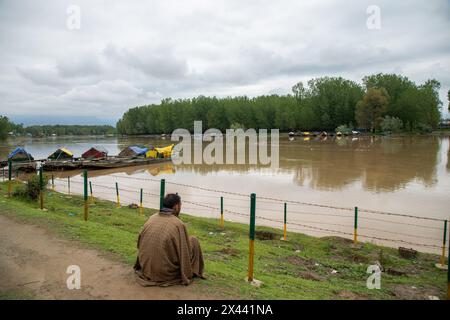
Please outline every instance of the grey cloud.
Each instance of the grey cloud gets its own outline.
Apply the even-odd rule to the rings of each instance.
[[[99,59],[95,54],[86,54],[83,56],[79,56],[64,60],[57,64],[56,68],[60,76],[64,78],[84,77],[101,74],[103,68]]]
[[[63,85],[63,80],[62,82],[55,67],[51,66],[20,66],[16,68],[18,73],[24,78],[39,86],[44,86],[55,87]]]
[[[108,45],[103,52],[106,57],[112,59],[113,62],[122,64],[128,67],[133,68],[149,76],[161,79],[171,79],[185,76],[188,70],[186,61],[177,57],[170,48],[154,48],[150,47],[146,48],[138,48],[134,50],[131,50],[127,48],[118,48],[112,45]]]
[[[446,103],[446,92],[450,87],[450,35],[449,2],[445,0],[427,1],[423,0],[403,1],[376,1],[381,10],[382,26],[381,30],[367,30],[366,25],[366,8],[373,3],[367,0],[338,1],[334,0],[310,1],[258,1],[218,0],[213,2],[192,0],[180,2],[175,0],[125,3],[102,0],[94,2],[83,0],[76,1],[81,9],[81,30],[71,31],[67,29],[65,23],[67,6],[74,3],[70,0],[41,2],[2,0],[0,6],[0,114],[14,115],[53,114],[73,116],[81,112],[86,115],[118,117],[131,106],[158,102],[163,97],[183,98],[201,94],[223,96],[245,94],[251,96],[276,92],[289,92],[294,83],[322,75],[343,76],[359,82],[364,74],[383,72],[400,72],[418,82],[434,77],[442,83],[441,98]]]

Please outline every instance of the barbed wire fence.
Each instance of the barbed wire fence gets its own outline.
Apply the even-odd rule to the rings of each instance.
[[[288,199],[263,196],[257,196],[257,203],[274,205],[280,204],[279,213],[273,208],[257,207],[256,220],[261,222],[265,221],[267,226],[278,228],[286,223],[292,231],[309,230],[313,232],[338,235],[348,237],[356,237],[355,244],[361,238],[373,241],[380,241],[385,243],[398,244],[431,249],[435,253],[443,248],[443,237],[446,220],[437,218],[385,211],[375,210],[358,207],[354,208],[321,204]],[[157,208],[161,196],[158,186],[162,181],[167,185],[182,188],[185,192],[181,192],[184,212],[194,213],[198,211],[211,214],[216,213],[218,218],[221,212],[227,216],[240,217],[235,222],[244,222],[250,218],[249,195],[233,191],[209,188],[195,185],[157,179],[137,177],[132,177],[112,174],[107,177],[136,182],[149,182],[155,184],[150,191],[143,191],[143,195],[146,200],[145,207]],[[139,203],[139,189],[134,189],[129,186],[125,187],[119,186],[118,190],[114,185],[108,186],[97,181],[94,177],[90,182],[99,198],[103,197],[107,200],[113,200],[115,192],[120,191],[120,197],[125,199],[127,203]],[[409,233],[368,226],[359,226],[356,220],[373,221],[377,223],[399,225],[416,229],[428,230],[433,236],[424,235],[417,233]],[[70,192],[70,183],[82,185],[84,181],[56,179],[61,191]],[[273,215],[282,213],[281,207],[285,203],[289,205],[288,216],[293,217],[286,221],[261,214],[265,213]],[[346,220],[354,220],[346,223],[329,222],[324,219],[320,221],[306,218],[311,216],[323,218],[330,217]],[[311,207],[330,210],[327,212],[298,211],[298,207]],[[189,189],[203,192],[195,192],[195,198],[201,198],[205,201],[198,201],[186,200]],[[220,197],[230,201],[225,203],[225,208],[220,207]],[[390,220],[386,217],[402,218],[402,221]],[[358,231],[363,231],[368,233],[354,235]],[[381,236],[380,234],[395,235],[396,237]],[[149,196],[153,201],[147,201]],[[214,205],[210,200],[216,200]],[[386,218],[374,217],[378,215]],[[357,217],[354,216],[357,209]],[[135,194],[136,198],[130,197]]]
[[[360,238],[373,242],[379,241],[383,244],[412,246],[416,248],[423,248],[430,252],[440,254],[440,264],[445,265],[445,255],[448,219],[444,219],[357,207],[346,207],[265,196],[250,195],[234,191],[222,190],[161,179],[134,177],[112,174],[107,177],[117,179],[113,185],[106,185],[94,177],[89,178],[86,170],[81,179],[61,178],[55,178],[51,173],[51,189],[68,194],[84,194],[85,206],[85,220],[88,220],[89,198],[96,198],[114,201],[115,194],[117,206],[121,206],[120,197],[127,203],[139,203],[140,208],[161,208],[166,186],[177,189],[182,197],[183,212],[196,213],[201,213],[206,216],[218,217],[222,228],[224,215],[231,221],[250,224],[250,241],[254,241],[254,227],[257,222],[259,226],[284,228],[284,240],[286,240],[286,229],[295,232],[307,232],[322,235],[342,236],[348,238],[353,237],[353,243],[358,243]],[[391,224],[414,230],[421,230],[430,233],[426,236],[419,232],[411,233],[387,230]],[[370,225],[358,226],[360,219],[369,223],[377,223],[382,225],[379,229]],[[8,195],[11,191],[12,173],[8,174]],[[330,222],[325,218],[342,219],[342,223]],[[133,185],[119,185],[118,180],[123,184],[123,180],[130,180]],[[145,184],[145,188],[135,188],[136,183]],[[311,216],[323,218],[321,220],[310,220]],[[189,196],[201,199],[201,201],[190,200]],[[284,206],[284,219],[276,218],[282,216]],[[42,169],[39,173],[42,182]],[[316,209],[326,210],[317,213]],[[264,204],[260,207],[255,203]],[[3,171],[3,181],[5,176]]]

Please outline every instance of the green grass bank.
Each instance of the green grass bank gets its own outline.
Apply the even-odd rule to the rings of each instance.
[[[189,233],[199,238],[204,254],[207,280],[196,280],[196,289],[221,295],[225,298],[250,299],[427,299],[432,295],[444,300],[446,293],[446,271],[437,269],[434,264],[440,261],[437,255],[419,253],[417,258],[411,260],[400,257],[396,249],[379,246],[369,243],[352,244],[350,240],[337,237],[325,237],[319,238],[297,233],[288,233],[288,241],[281,241],[282,231],[276,229],[256,226],[256,231],[269,231],[277,234],[274,240],[255,240],[255,262],[254,277],[263,282],[262,287],[255,287],[245,282],[248,265],[248,226],[244,224],[225,222],[224,229],[220,229],[218,219],[199,218],[188,214],[182,214],[181,219],[186,223]],[[17,220],[42,226],[62,237],[78,242],[87,247],[110,253],[117,259],[130,265],[130,273],[137,253],[136,242],[140,229],[148,217],[157,211],[153,209],[145,209],[143,215],[139,215],[139,210],[126,207],[117,208],[113,202],[96,199],[90,206],[89,222],[83,220],[83,197],[74,195],[70,196],[48,190],[45,195],[45,210],[40,210],[37,202],[15,197],[10,198],[6,197],[7,184],[3,181],[0,185],[0,214]],[[368,266],[377,263],[382,266],[381,289],[367,289]],[[16,293],[3,293],[0,297],[21,296]]]

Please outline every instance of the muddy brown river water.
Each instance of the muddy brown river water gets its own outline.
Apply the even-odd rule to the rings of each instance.
[[[257,224],[282,228],[283,220],[283,204],[287,201],[288,230],[319,236],[338,235],[352,239],[354,212],[354,206],[360,207],[358,227],[361,241],[369,241],[386,245],[412,247],[422,251],[440,253],[443,231],[443,219],[450,219],[450,156],[449,137],[422,136],[414,137],[351,137],[320,139],[306,139],[298,137],[291,141],[287,136],[281,135],[279,144],[280,164],[277,169],[255,165],[175,165],[170,162],[152,165],[90,172],[94,196],[115,201],[115,181],[119,184],[121,204],[139,203],[139,189],[144,188],[144,206],[159,207],[159,179],[167,179],[166,192],[179,192],[183,201],[183,211],[198,216],[219,218],[220,196],[224,196],[225,220],[248,223],[250,193],[257,193]],[[9,140],[0,144],[0,159],[5,159],[8,153],[17,145],[22,145],[37,159],[46,157],[58,147],[65,146],[78,156],[92,145],[103,145],[113,156],[126,146],[134,144],[164,146],[171,143],[170,139],[146,137],[120,138],[115,137],[107,138],[73,137],[60,138]],[[67,177],[70,176],[72,193],[82,193],[82,179],[80,171],[54,173],[57,191],[67,192]],[[438,219],[442,221],[426,220],[394,215],[390,213]]]

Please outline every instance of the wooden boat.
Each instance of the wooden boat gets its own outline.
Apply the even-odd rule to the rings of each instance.
[[[0,161],[0,166],[3,170],[7,170],[9,165],[7,161],[11,161],[12,171],[15,172],[32,172],[36,170],[36,164],[32,155],[26,151],[23,147],[16,147],[13,151],[9,153],[7,160]]]
[[[36,162],[32,161],[12,161],[12,172],[16,172],[16,171],[29,173],[30,172],[35,172],[36,170]],[[8,161],[1,161],[0,164],[0,168],[6,172],[7,172],[8,168]]]
[[[35,172],[37,167],[36,164],[40,163],[44,171],[59,171],[83,169],[108,169],[152,164],[170,161],[174,144],[161,148],[142,148],[135,146],[128,147],[122,150],[126,156],[110,156],[95,158],[90,157],[88,158],[77,158],[73,157],[73,153],[64,148],[59,148],[46,159],[39,160],[35,160],[27,153],[28,160],[20,159],[19,162],[16,158],[12,162],[13,165],[12,170],[26,172]],[[17,148],[12,154],[20,155],[25,152],[24,148]],[[0,161],[0,168],[8,167],[8,161]]]
[[[149,172],[153,176],[160,174],[171,174],[175,173],[175,169],[174,165],[170,162],[163,162],[159,163],[156,163],[116,168],[112,168],[89,170],[89,178],[107,176],[107,175],[122,173],[128,176],[139,173]],[[67,170],[53,171],[52,174],[55,179],[65,179],[69,177],[71,178],[83,175],[83,169],[78,169],[76,170]]]
[[[158,163],[172,160],[169,156],[168,158],[136,158],[132,159],[126,158],[107,158],[109,159],[94,161],[96,160],[86,160],[82,161],[82,169],[96,169],[117,168],[131,166],[145,165],[147,164]]]
[[[110,157],[100,159],[86,159],[78,158],[71,161],[67,161],[51,160],[46,161],[42,164],[44,172],[45,171],[72,170],[81,169],[90,169],[88,170],[99,169],[118,168],[122,167],[143,165],[162,162],[169,161],[172,159],[170,157],[166,158],[146,158],[142,157],[136,158]]]

